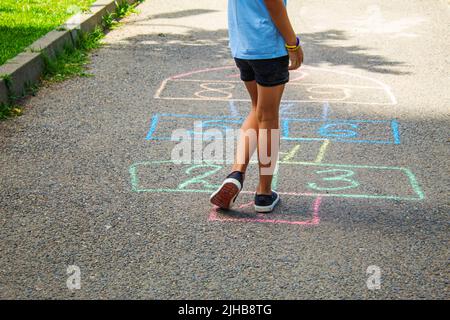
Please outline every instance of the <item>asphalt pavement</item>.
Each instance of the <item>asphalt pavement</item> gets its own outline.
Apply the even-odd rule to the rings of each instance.
[[[0,123],[0,298],[177,299],[449,299],[449,128],[450,10],[447,1],[318,1],[288,1],[288,11],[305,49],[305,60],[301,70],[292,73],[281,105],[282,133],[280,160],[275,186],[283,198],[280,206],[270,215],[256,215],[251,208],[257,169],[252,163],[243,192],[234,211],[225,213],[210,206],[209,194],[230,169],[225,162],[173,163],[172,152],[177,143],[170,138],[174,129],[238,128],[250,105],[228,49],[226,1],[149,0],[138,6],[139,12],[123,20],[123,25],[107,34],[104,47],[94,52],[87,71],[95,75],[45,86],[24,102],[24,116]]]

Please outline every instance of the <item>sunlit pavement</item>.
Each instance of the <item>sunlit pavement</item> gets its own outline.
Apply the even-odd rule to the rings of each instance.
[[[208,196],[230,169],[223,161],[177,164],[170,160],[176,142],[170,141],[173,129],[195,130],[194,122],[202,129],[238,128],[250,105],[227,46],[226,1],[149,1],[139,6],[140,14],[125,19],[124,25],[106,35],[106,45],[94,53],[88,70],[96,76],[76,79],[41,89],[36,96],[27,100],[24,116],[0,123],[0,215],[1,219],[0,298],[143,298],[147,299],[196,298],[252,299],[361,298],[448,298],[449,150],[449,11],[446,1],[357,1],[326,1],[289,1],[288,9],[296,30],[301,36],[305,53],[305,65],[292,74],[281,105],[281,145],[280,160],[274,185],[283,201],[273,214],[256,216],[251,205],[258,172],[253,164],[234,211],[225,213],[210,206]]]

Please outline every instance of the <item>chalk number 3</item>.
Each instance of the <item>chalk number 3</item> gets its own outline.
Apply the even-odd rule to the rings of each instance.
[[[323,177],[322,180],[325,181],[329,181],[338,182],[344,185],[332,187],[319,186],[317,183],[308,183],[308,187],[312,189],[324,191],[335,191],[359,187],[359,183],[355,180],[350,178],[356,173],[352,170],[338,169],[331,169],[327,170],[321,170],[314,172],[320,175],[324,174],[335,173],[341,173],[330,177]]]

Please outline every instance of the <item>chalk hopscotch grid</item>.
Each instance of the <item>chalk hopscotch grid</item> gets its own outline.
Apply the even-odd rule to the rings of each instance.
[[[267,214],[256,214],[255,217],[249,218],[238,217],[228,216],[224,216],[219,217],[218,212],[219,209],[217,207],[213,207],[210,212],[208,220],[210,221],[229,222],[243,222],[264,223],[283,224],[287,224],[305,226],[317,226],[320,222],[319,211],[322,200],[322,197],[318,196],[314,201],[311,209],[312,215],[310,219],[304,220],[293,220],[273,219],[267,218]],[[253,205],[253,201],[239,206],[239,210]]]
[[[396,105],[397,101],[390,87],[379,80],[347,72],[315,67],[303,66],[303,71],[287,85],[299,85],[324,88],[352,88],[384,90],[388,97],[389,103],[345,101],[341,99],[318,99],[310,96],[308,100],[283,100],[282,103],[323,102],[323,108],[322,119],[291,118],[298,121],[323,122],[355,123],[359,122],[382,123],[390,123],[392,135],[392,140],[366,140],[344,139],[336,137],[316,138],[296,138],[297,141],[319,140],[324,142],[320,149],[315,162],[291,161],[301,145],[295,146],[278,164],[307,165],[355,168],[400,170],[406,174],[417,197],[407,197],[375,195],[341,194],[322,194],[312,193],[280,192],[280,195],[307,196],[312,196],[316,197],[313,203],[313,215],[310,220],[302,221],[289,221],[278,219],[268,219],[261,215],[251,218],[240,218],[226,217],[222,218],[217,215],[217,211],[213,207],[209,217],[210,221],[262,222],[295,224],[302,225],[315,225],[319,223],[319,209],[323,196],[378,199],[413,200],[423,200],[424,195],[413,173],[408,168],[381,166],[333,164],[321,163],[328,145],[330,141],[341,142],[357,142],[391,144],[400,144],[399,123],[395,120],[328,119],[329,101],[334,102],[354,104],[387,105]],[[193,71],[173,76],[163,81],[154,96],[155,99],[181,100],[228,101],[231,116],[217,116],[213,117],[198,115],[155,114],[152,118],[149,130],[146,136],[146,140],[172,140],[168,137],[155,137],[154,135],[160,122],[166,121],[165,116],[182,117],[197,119],[222,119],[226,120],[235,119],[242,119],[233,101],[250,101],[250,99],[240,99],[226,98],[217,98],[200,95],[186,98],[180,97],[160,97],[169,81],[211,83],[238,83],[242,81],[206,79],[182,79],[198,73],[236,68],[233,66],[224,66]],[[341,84],[325,85],[314,83],[295,83],[309,74],[304,69],[331,72],[337,74],[351,76],[375,82],[379,87]],[[129,167],[129,172],[131,176],[133,192],[211,192],[211,190],[187,189],[139,189],[139,180],[137,170],[140,165],[174,162],[168,159],[161,161],[146,161],[134,164]],[[277,163],[276,173],[274,175],[274,185],[277,185],[279,167]],[[251,202],[240,206],[243,208],[252,204]],[[254,194],[254,191],[243,191],[243,193]],[[345,99],[350,98],[344,89]],[[293,141],[288,135],[285,140]],[[284,117],[281,111],[281,119],[290,119]],[[227,77],[236,77],[237,73]],[[324,94],[327,92],[312,92],[315,93]],[[196,163],[205,163],[204,160]],[[209,87],[205,89],[215,90]]]
[[[279,192],[280,195],[326,197],[358,198],[365,199],[379,199],[402,200],[411,200],[411,201],[424,199],[424,194],[419,185],[413,173],[408,168],[385,166],[361,165],[333,164],[327,163],[309,162],[287,161],[278,161],[279,165],[292,165],[315,166],[326,167],[349,168],[357,168],[381,170],[397,170],[405,173],[416,196],[377,195],[365,194],[326,193],[308,192]],[[131,178],[131,183],[132,191],[139,193],[142,192],[167,192],[172,193],[179,192],[183,193],[187,192],[198,193],[210,193],[216,189],[187,189],[165,188],[153,188],[143,189],[139,188],[139,180],[137,171],[139,166],[151,166],[166,163],[178,164],[171,160],[157,160],[155,161],[146,161],[136,163],[130,166],[129,171]],[[192,161],[188,164],[216,164],[221,162]],[[244,194],[248,193],[253,195],[254,191],[249,191],[243,190],[242,193]]]
[[[281,117],[281,139],[288,141],[322,141],[328,139],[335,142],[356,143],[379,144],[400,144],[399,123],[394,119],[390,120],[344,119],[322,118],[299,118]],[[331,124],[364,123],[390,123],[392,138],[391,140],[379,140],[357,139],[350,139],[335,137],[321,137],[317,138],[309,137],[289,137],[289,122],[319,122]],[[172,137],[164,136],[157,136],[156,133],[159,123],[165,121],[171,122],[164,117],[206,120],[227,120],[243,121],[244,117],[228,116],[211,116],[203,115],[183,114],[159,113],[153,115],[149,129],[144,140],[152,140],[173,141]],[[199,139],[195,135],[193,139]]]
[[[217,97],[212,96],[204,97],[180,97],[160,96],[169,82],[197,82],[205,84],[216,84],[227,83],[231,84],[235,83],[239,83],[239,81],[223,80],[200,80],[178,79],[179,80],[166,79],[160,92],[154,95],[154,99],[173,100],[200,101],[223,101],[246,102],[250,102],[250,98],[239,98]],[[348,98],[314,98],[310,96],[308,99],[286,99],[282,101],[287,102],[305,103],[316,102],[324,102],[329,101],[338,102],[346,104],[376,105],[395,105],[394,101],[386,102],[367,102],[346,100]],[[347,85],[328,85],[297,83],[292,83],[288,82],[287,86],[305,86],[310,89],[315,88],[331,88],[352,89],[350,88],[359,89],[369,89],[382,91],[383,89],[378,87]],[[232,88],[224,88],[228,90]]]
[[[190,76],[201,73],[231,69],[236,69],[236,66],[225,66],[221,67],[209,68],[183,73],[164,79],[154,95],[154,99],[185,100],[204,100],[227,101],[250,101],[250,99],[217,98],[209,97],[162,97],[162,93],[167,85],[168,81],[185,81],[210,83],[237,83],[241,81],[233,80],[209,79],[182,79]],[[334,70],[325,68],[308,66],[304,65],[300,72],[304,74],[304,70],[316,70],[340,75],[349,76],[371,82],[376,84],[378,86],[363,86],[343,84],[327,84],[328,87],[343,88],[357,88],[376,89],[383,90],[387,95],[389,102],[369,102],[336,100],[343,103],[354,104],[379,105],[397,105],[397,100],[390,87],[384,83],[376,79],[340,70]],[[307,100],[299,99],[294,99],[292,100],[283,100],[286,102],[325,102],[331,99],[311,99]],[[322,84],[291,81],[286,85],[304,85],[308,86],[324,87]],[[295,79],[295,80],[299,80],[303,78],[303,76]]]

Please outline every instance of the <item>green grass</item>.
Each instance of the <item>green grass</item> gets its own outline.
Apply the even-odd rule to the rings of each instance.
[[[51,59],[43,54],[45,66],[43,79],[49,82],[59,82],[75,76],[87,77],[92,75],[85,71],[85,66],[89,61],[89,52],[93,49],[100,47],[102,38],[104,37],[104,33],[100,27],[97,27],[93,32],[81,34],[79,39],[78,39],[75,47],[68,46],[58,53],[56,59]]]
[[[0,0],[0,65],[4,64],[8,59],[12,58],[22,51],[40,37],[62,24],[73,14],[71,8],[75,8],[72,6],[77,6],[82,10],[87,10],[95,0]]]
[[[13,106],[5,104],[0,104],[0,120],[2,120],[6,119],[10,117],[18,116],[22,115],[22,108],[19,106]]]
[[[44,61],[44,73],[42,79],[47,82],[59,82],[75,76],[88,77],[93,75],[86,72],[85,66],[89,61],[89,52],[101,46],[104,33],[102,28],[99,25],[95,30],[89,33],[81,33],[74,47],[70,46],[66,47],[53,58],[46,56],[44,52],[41,53]],[[103,17],[103,27],[107,29],[118,25],[117,19],[127,16],[128,14],[138,12],[134,7],[145,0],[138,0],[136,4],[130,5],[126,4],[122,0],[118,0],[116,4],[115,12]],[[5,104],[0,104],[0,120],[22,115],[23,111],[21,106],[15,104],[21,97],[10,97],[11,103]],[[24,95],[34,95],[38,89],[38,85],[27,86]],[[0,75],[7,85],[11,85],[11,80],[10,76],[4,75]],[[0,17],[2,13],[1,9],[4,1],[11,1],[9,0],[0,0]],[[35,2],[43,1],[52,2],[46,0],[35,0]],[[0,34],[1,40],[6,35]],[[94,2],[94,0],[84,1],[87,2]],[[60,0],[67,3],[70,1]],[[30,0],[23,1],[34,2]]]
[[[103,23],[104,28],[109,29],[114,29],[120,25],[118,19],[121,19],[133,13],[137,13],[136,6],[145,0],[137,0],[137,2],[133,4],[129,4],[129,3],[123,0],[116,0],[115,3],[116,5],[115,12],[107,12],[107,14],[102,17]]]
[[[93,32],[87,33],[82,33],[78,39],[75,47],[67,46],[52,59],[43,53],[42,54],[44,62],[44,73],[42,79],[49,83],[62,81],[75,76],[88,77],[93,75],[86,73],[85,64],[89,62],[89,52],[101,46],[101,40],[104,36],[103,30],[98,26]],[[21,105],[11,104],[0,104],[0,120],[22,115],[23,111]],[[26,86],[25,95],[34,95],[38,89],[38,85]],[[8,87],[11,82],[11,78],[7,75],[0,75],[0,78],[4,80]],[[10,97],[11,101],[16,101],[18,97]]]
[[[89,52],[101,46],[104,35],[102,28],[98,27],[93,32],[81,34],[80,38],[77,41],[75,47],[66,47],[63,51],[58,53],[56,59],[51,59],[43,54],[45,65],[45,67],[43,79],[49,82],[58,82],[63,81],[74,76],[88,77],[93,75],[86,72],[85,66],[89,61]],[[136,7],[138,4],[143,2],[143,0],[139,0],[134,4],[130,5],[124,0],[117,0],[115,12],[106,14],[103,18],[103,27],[106,29],[110,29],[119,25],[117,20],[136,12]]]

